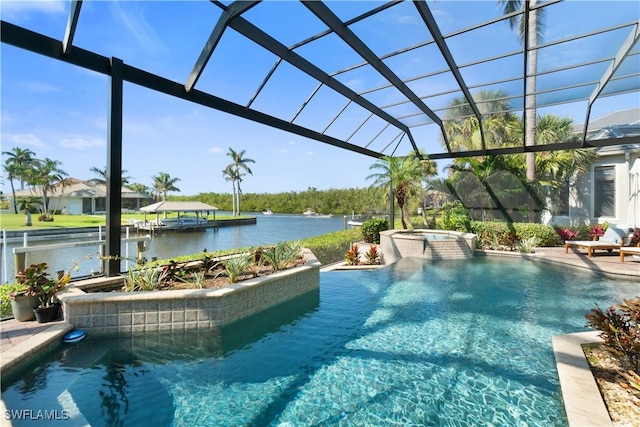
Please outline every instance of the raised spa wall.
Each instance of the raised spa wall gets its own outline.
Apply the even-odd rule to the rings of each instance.
[[[123,282],[123,278],[94,279],[80,282],[68,287],[58,294],[58,299],[62,302],[65,320],[76,328],[85,330],[92,333],[119,333],[166,330],[209,329],[224,326],[311,291],[318,291],[320,263],[310,250],[303,249],[306,265],[235,283],[224,288],[138,292],[84,292],[90,288],[116,286]]]
[[[476,234],[444,230],[415,229],[417,230],[388,230],[380,232],[380,249],[384,255],[386,263],[392,263],[402,258],[413,257],[425,259],[462,259],[472,257],[476,246]],[[447,236],[447,240],[441,239],[430,239],[424,234]]]

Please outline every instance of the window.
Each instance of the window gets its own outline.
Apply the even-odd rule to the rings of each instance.
[[[615,199],[615,166],[603,166],[595,168],[594,206],[594,217],[611,217],[615,216],[615,207],[614,203]]]

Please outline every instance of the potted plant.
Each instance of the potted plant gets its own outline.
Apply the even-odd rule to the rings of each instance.
[[[14,283],[4,286],[6,287],[8,302],[10,304],[11,314],[17,321],[22,322],[33,320],[34,316],[33,308],[38,305],[38,300],[37,296],[26,296],[27,287],[23,284],[19,283]]]
[[[31,265],[17,274],[16,278],[20,284],[24,285],[26,289],[25,295],[29,297],[37,297],[37,306],[33,309],[36,319],[39,323],[46,323],[57,319],[59,313],[60,305],[54,301],[55,296],[70,280],[70,275],[68,271],[55,278],[50,278],[47,272],[48,263],[40,263]]]

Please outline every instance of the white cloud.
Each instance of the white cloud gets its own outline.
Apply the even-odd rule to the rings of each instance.
[[[19,85],[28,91],[41,94],[44,93],[48,93],[61,92],[62,90],[58,87],[52,84],[39,82],[24,82]]]
[[[84,150],[105,145],[105,141],[101,139],[97,138],[74,137],[70,138],[65,138],[60,142],[60,146],[64,148],[71,148],[79,150]]]
[[[5,141],[9,141],[11,144],[15,144],[22,145],[39,148],[46,148],[46,146],[36,135],[32,134],[5,134],[2,139]]]
[[[126,10],[123,7],[123,2],[112,2],[112,12],[116,15],[117,19],[123,23],[126,28],[135,38],[145,51],[159,53],[166,49],[152,26],[149,24],[144,15],[144,7],[138,7],[135,3],[129,2],[124,3]]]
[[[51,0],[29,1],[20,0],[18,1],[3,1],[0,2],[0,11],[4,19],[15,21],[20,21],[29,19],[31,15],[35,13],[48,14],[66,14],[66,9],[65,2],[60,0]]]
[[[290,152],[290,151],[284,148],[281,148],[277,150],[278,153],[287,154]]]
[[[215,147],[211,147],[208,151],[210,153],[215,154],[219,154],[223,153],[224,150],[220,147],[216,146]]]

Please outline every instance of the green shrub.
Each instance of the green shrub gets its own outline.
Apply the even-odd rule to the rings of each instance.
[[[0,286],[0,317],[7,317],[12,315],[11,306],[11,301],[10,294],[26,290],[26,286],[22,284],[18,283],[13,283]]]
[[[360,229],[365,242],[370,243],[380,243],[380,232],[384,231],[389,229],[389,223],[388,219],[384,218],[373,218],[362,223]]]
[[[590,314],[585,315],[588,325],[601,332],[599,336],[604,340],[604,344],[611,353],[616,356],[626,369],[631,369],[637,373],[640,373],[640,296],[633,299],[623,300],[624,303],[609,307],[609,309],[603,312],[599,307],[592,309]]]
[[[503,249],[508,248],[512,250],[521,242],[536,238],[538,246],[556,246],[562,244],[562,240],[553,227],[544,224],[528,223],[485,222],[481,221],[471,221],[471,232],[477,235],[477,245],[479,248],[492,249]]]
[[[348,229],[301,240],[301,246],[307,248],[312,251],[321,264],[330,264],[344,260],[344,255],[351,247],[352,242],[357,241],[362,238],[360,229]]]
[[[463,232],[467,232],[471,230],[471,221],[467,209],[458,201],[445,204],[442,209],[441,219],[442,229],[447,230],[451,230]]]

